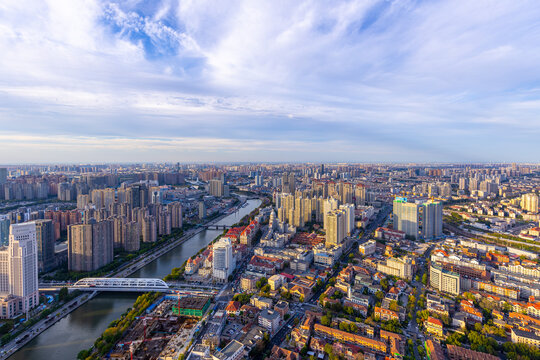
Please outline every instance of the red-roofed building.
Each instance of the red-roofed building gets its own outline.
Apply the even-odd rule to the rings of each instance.
[[[241,308],[241,303],[237,301],[230,301],[227,306],[225,310],[226,311],[228,315],[232,315],[236,316],[240,314],[239,313]]]
[[[438,319],[429,316],[425,323],[426,330],[430,333],[440,337],[444,336],[443,335],[443,326],[442,322]]]

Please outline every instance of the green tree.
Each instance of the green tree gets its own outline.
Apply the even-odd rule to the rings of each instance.
[[[69,293],[67,287],[62,287],[59,292],[58,296],[58,300],[61,302],[63,302],[67,300],[69,296]]]
[[[427,285],[427,273],[424,273],[422,276],[422,283],[423,285]]]
[[[330,326],[331,322],[331,318],[328,316],[324,315],[321,319],[321,324],[325,326]]]

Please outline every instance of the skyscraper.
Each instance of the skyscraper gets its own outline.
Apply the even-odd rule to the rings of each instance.
[[[46,220],[38,220],[34,221],[36,230],[36,234],[38,257],[38,267],[39,271],[46,272],[52,270],[55,266],[55,238],[53,221],[48,219]]]
[[[36,226],[34,222],[27,222],[29,223],[15,224],[10,226],[9,245],[7,249],[0,251],[0,293],[11,295],[15,297],[16,308],[15,313],[23,313],[39,304],[38,267],[38,258],[36,236]]]

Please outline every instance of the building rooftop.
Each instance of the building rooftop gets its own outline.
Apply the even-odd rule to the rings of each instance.
[[[185,297],[179,299],[178,304],[180,308],[202,310],[210,299],[207,297]]]

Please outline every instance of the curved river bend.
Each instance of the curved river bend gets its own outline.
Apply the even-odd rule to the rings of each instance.
[[[42,360],[46,358],[58,360],[72,360],[76,358],[79,351],[89,348],[107,327],[109,323],[118,318],[127,308],[131,307],[139,294],[133,293],[109,293],[105,292],[84,304],[48,329],[11,356],[8,360]],[[223,232],[220,230],[207,230],[201,232],[131,275],[133,277],[162,278],[171,272],[172,268],[177,267],[212,241]],[[260,205],[260,200],[248,200],[246,206],[220,220],[217,224],[222,225],[231,225],[237,222],[244,216]]]

